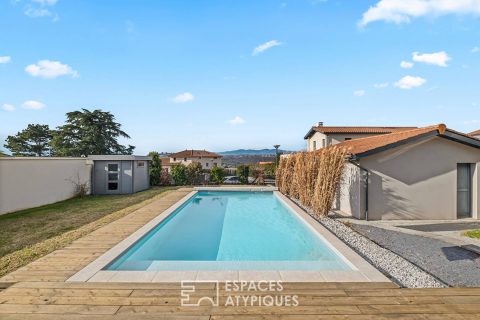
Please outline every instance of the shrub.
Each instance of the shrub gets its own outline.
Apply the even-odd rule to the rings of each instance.
[[[225,175],[225,171],[224,168],[218,166],[214,166],[211,170],[210,175],[210,179],[213,183],[218,184],[222,184],[224,180]]]
[[[315,214],[319,216],[327,215],[330,210],[342,177],[347,151],[343,148],[333,146],[313,152],[292,154],[287,157],[282,158],[277,169],[277,174],[276,176],[278,189],[283,193],[299,200],[304,206],[311,207]]]
[[[239,179],[240,183],[244,184],[248,184],[249,170],[249,166],[247,165],[239,165],[237,168],[237,175]]]
[[[150,181],[150,185],[154,186],[159,185],[160,185],[160,178],[162,170],[162,165],[159,156],[158,152],[151,152],[148,154],[151,158],[152,156],[152,162],[151,160],[149,169]]]
[[[171,176],[176,186],[177,185],[185,185],[187,181],[186,176],[186,167],[183,163],[178,163],[171,166]]]
[[[201,176],[203,172],[202,165],[198,162],[191,162],[191,163],[187,165],[186,170],[185,168],[186,183],[190,185],[195,185],[200,183]]]

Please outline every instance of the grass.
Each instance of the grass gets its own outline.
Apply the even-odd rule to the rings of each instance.
[[[33,261],[54,251],[65,247],[74,241],[138,209],[162,196],[165,192],[178,188],[174,187],[155,187],[148,190],[130,195],[108,196],[92,196],[84,198],[66,200],[62,202],[9,214],[1,217],[0,224],[2,231],[7,231],[13,237],[11,243],[16,243],[17,248],[21,242],[24,247],[0,257],[0,277],[5,275]],[[12,228],[16,220],[20,226],[16,232],[22,232],[22,235],[17,235],[2,224],[5,219]],[[34,224],[38,225],[44,232],[38,233],[36,229],[32,229]],[[48,225],[56,230],[55,234],[51,231],[45,232]],[[28,241],[21,240],[22,236],[27,237]],[[39,221],[44,219],[49,222],[43,223]],[[58,220],[51,219],[54,215]],[[3,239],[6,236],[0,233]],[[68,228],[73,230],[65,232]],[[10,244],[10,248],[15,247]]]
[[[478,230],[472,230],[464,232],[464,234],[463,235],[471,238],[480,239],[480,229],[476,229]]]
[[[113,195],[91,196],[71,199],[56,203],[3,215],[0,215],[0,257],[25,248],[88,224],[114,212],[131,206],[151,198],[173,188],[165,188],[155,187],[148,190],[129,195]]]

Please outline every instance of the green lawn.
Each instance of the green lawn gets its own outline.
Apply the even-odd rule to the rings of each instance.
[[[80,227],[121,209],[128,207],[153,197],[163,192],[175,188],[161,187],[154,187],[148,190],[129,195],[119,195],[89,196],[82,198],[77,198],[35,208],[20,211],[3,215],[0,215],[0,257],[13,252],[38,243],[66,232]]]
[[[463,234],[466,236],[471,238],[475,238],[480,239],[480,229],[476,230],[473,230],[467,231]]]

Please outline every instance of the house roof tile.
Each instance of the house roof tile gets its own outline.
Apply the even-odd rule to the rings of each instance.
[[[377,126],[313,126],[304,138],[307,139],[312,136],[316,132],[331,134],[339,133],[354,134],[387,134],[396,132],[410,130],[418,128],[416,127],[389,127],[381,126],[383,127]]]
[[[476,131],[471,132],[467,135],[474,136],[479,136],[480,134],[480,130],[476,130]]]
[[[475,138],[463,133],[447,128],[445,124],[436,125],[388,134],[362,138],[346,141],[336,145],[335,146],[347,148],[349,153],[356,156],[365,156],[377,152],[382,151],[388,148],[393,147],[410,142],[416,138],[431,136],[435,135],[447,138],[451,140],[464,143],[475,147],[480,148],[480,139]]]

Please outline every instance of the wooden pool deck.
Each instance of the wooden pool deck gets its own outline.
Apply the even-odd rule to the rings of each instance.
[[[284,290],[276,293],[226,292],[221,287],[218,308],[203,302],[199,307],[181,306],[180,283],[116,283],[66,282],[66,280],[161,212],[188,194],[192,189],[185,188],[174,191],[134,212],[75,241],[64,249],[58,250],[0,279],[0,319],[86,319],[249,319],[416,319],[480,319],[480,288],[414,289],[402,289],[391,283],[350,283],[346,282],[330,283],[309,282],[283,283]],[[298,296],[298,306],[271,307],[254,305],[224,306],[228,295],[252,296]],[[197,284],[193,299],[204,296],[215,297],[217,293],[217,285],[213,283]]]

